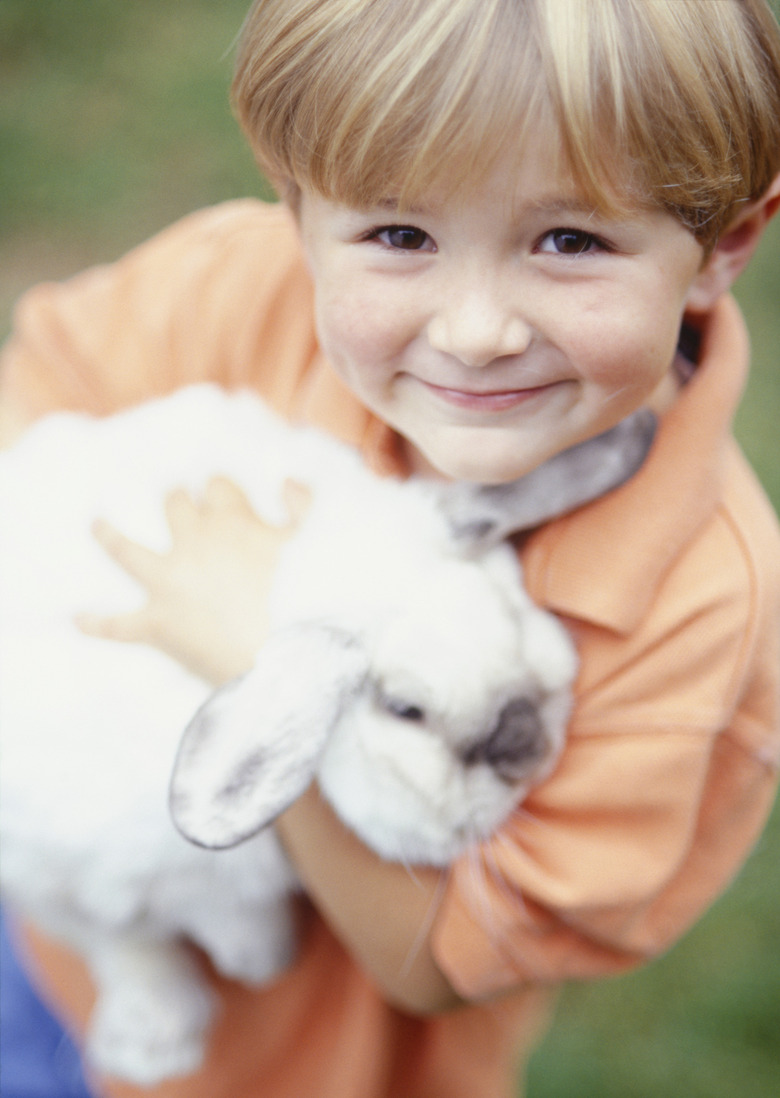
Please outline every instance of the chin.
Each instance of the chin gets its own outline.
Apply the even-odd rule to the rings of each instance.
[[[427,452],[420,452],[423,460],[415,462],[415,472],[425,475],[488,485],[498,485],[512,482],[526,475],[545,459],[546,455],[537,460],[521,461],[518,453],[505,455],[492,455],[484,450],[480,452],[478,448],[464,447],[458,451],[437,452],[434,448]]]

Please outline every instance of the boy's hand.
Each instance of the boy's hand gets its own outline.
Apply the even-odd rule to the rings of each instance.
[[[172,493],[164,504],[173,542],[170,552],[162,555],[135,543],[105,522],[96,523],[94,535],[113,559],[148,591],[148,602],[140,611],[114,616],[79,615],[76,622],[83,632],[106,639],[149,644],[162,650],[192,672],[216,684],[228,681],[249,669],[267,634],[266,606],[271,580],[279,553],[304,514],[308,504],[308,491],[297,485],[287,485],[286,498],[292,521],[285,527],[266,525],[252,510],[241,489],[225,478],[216,478],[209,483],[201,501],[195,501],[183,490]]]

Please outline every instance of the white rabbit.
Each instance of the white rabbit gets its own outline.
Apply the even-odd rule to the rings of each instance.
[[[193,1071],[202,1059],[215,1004],[187,942],[197,943],[224,974],[248,982],[268,982],[291,960],[295,947],[288,903],[298,884],[268,824],[316,777],[333,809],[385,858],[442,865],[493,831],[554,764],[562,747],[577,660],[561,624],[532,605],[524,590],[515,552],[502,539],[604,493],[630,475],[642,462],[653,434],[653,417],[644,413],[556,458],[517,484],[493,488],[375,477],[351,450],[311,429],[289,427],[253,396],[202,385],[104,419],[60,413],[35,424],[0,460],[0,685],[2,890],[9,905],[85,955],[99,991],[86,1052],[97,1069],[146,1085]],[[227,475],[243,488],[256,511],[272,521],[283,518],[281,485],[288,476],[312,486],[314,499],[307,517],[283,554],[271,591],[271,631],[251,673],[215,692],[154,648],[106,642],[80,634],[70,619],[79,611],[114,612],[135,607],[142,593],[97,546],[89,529],[103,515],[137,541],[163,549],[167,535],[162,500],[176,486],[198,492],[213,474]]]

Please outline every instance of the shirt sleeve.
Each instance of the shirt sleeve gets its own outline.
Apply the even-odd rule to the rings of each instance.
[[[37,416],[62,408],[102,415],[191,383],[210,381],[228,386],[255,385],[283,411],[315,349],[309,286],[291,218],[283,208],[245,199],[191,214],[114,263],[95,267],[63,283],[45,283],[31,289],[20,301],[15,312],[13,332],[0,357],[0,405],[4,438],[9,441]]]
[[[565,752],[556,773],[528,799],[494,839],[456,863],[434,931],[433,949],[441,968],[464,998],[479,999],[523,983],[588,978],[624,971],[667,949],[730,883],[764,826],[775,793],[778,757],[778,619],[777,563],[767,545],[765,566],[747,553],[728,513],[719,513],[666,578],[649,616],[630,637],[619,636],[591,625],[573,624],[582,657],[576,704]]]

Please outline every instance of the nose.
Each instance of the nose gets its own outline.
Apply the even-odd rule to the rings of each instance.
[[[474,272],[467,285],[444,287],[440,302],[429,322],[427,332],[429,344],[436,350],[456,358],[464,365],[475,368],[486,366],[498,358],[523,354],[531,342],[532,330],[515,305],[506,301],[500,287],[493,284],[478,272]]]
[[[502,710],[494,727],[483,739],[474,744],[463,753],[463,761],[468,765],[483,763],[496,770],[505,780],[514,781],[529,775],[539,763],[545,759],[550,747],[550,742],[537,704],[528,698],[518,697],[509,702]]]

